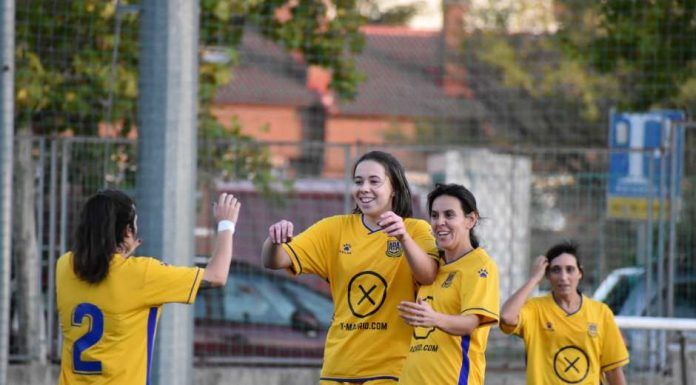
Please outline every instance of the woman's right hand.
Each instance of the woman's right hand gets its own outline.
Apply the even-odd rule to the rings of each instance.
[[[237,223],[241,204],[236,197],[232,194],[225,193],[221,193],[218,200],[214,205],[213,211],[216,221],[228,220],[232,222]]]
[[[294,235],[293,231],[294,227],[293,223],[287,220],[282,220],[275,223],[269,227],[269,238],[273,244],[277,244],[286,243],[290,241]]]
[[[530,280],[534,280],[535,284],[539,284],[543,279],[546,273],[546,270],[549,264],[548,260],[545,255],[541,255],[536,258],[533,264],[531,271],[531,275]]]

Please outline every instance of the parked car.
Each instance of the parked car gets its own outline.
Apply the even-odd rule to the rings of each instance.
[[[612,310],[616,316],[659,316],[657,312],[658,305],[657,286],[656,282],[652,283],[651,293],[646,293],[645,269],[638,267],[630,267],[613,270],[594,292],[593,298],[606,303]],[[631,365],[635,368],[648,368],[665,367],[669,361],[669,357],[679,351],[679,346],[674,340],[667,341],[666,345],[660,345],[661,336],[657,331],[639,330],[624,330],[622,333],[631,354]],[[674,307],[673,318],[696,318],[696,272],[687,270],[681,270],[675,273],[674,286]],[[686,331],[687,345],[687,351],[696,351],[696,333]],[[659,346],[666,346],[667,349],[660,349]]]
[[[207,289],[200,292],[195,304],[194,352],[199,363],[245,363],[311,365],[319,365],[322,357],[326,333],[333,317],[333,303],[328,295],[294,280],[245,263],[234,262],[231,268],[228,283],[224,288]]]
[[[646,295],[645,269],[638,267],[627,267],[612,271],[598,287],[593,296],[595,300],[605,302],[617,316],[656,316],[658,299],[656,290],[657,284],[653,281],[650,296]],[[696,318],[696,272],[680,271],[675,274],[674,289],[674,310],[673,317],[680,318]],[[653,307],[649,313],[649,305]]]

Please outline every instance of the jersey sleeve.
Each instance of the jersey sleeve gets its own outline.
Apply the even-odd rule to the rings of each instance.
[[[461,282],[464,287],[460,291],[460,310],[462,315],[467,315],[471,314],[481,316],[481,321],[480,325],[484,325],[498,322],[499,316],[499,278],[497,266],[491,259],[490,261],[472,273],[470,272],[464,276]]]
[[[532,303],[529,299],[522,307],[518,316],[518,320],[516,325],[510,325],[506,324],[501,320],[500,324],[500,328],[503,333],[508,334],[515,335],[521,337],[525,337],[525,333],[528,333],[529,327],[528,329],[528,325],[534,324],[536,317],[536,313],[534,309],[534,305]]]
[[[604,332],[602,344],[602,348],[600,362],[602,373],[625,365],[629,363],[629,355],[622,336],[614,318],[612,311],[603,303],[603,328]]]
[[[338,253],[338,248],[336,239],[334,235],[340,231],[340,217],[330,217],[322,220],[316,223],[295,237],[289,242],[282,245],[283,248],[290,257],[292,265],[289,269],[291,273],[298,275],[308,273],[315,274],[325,279],[328,277],[329,256],[331,252]]]
[[[196,267],[190,267],[174,266],[168,265],[154,258],[139,258],[145,273],[142,294],[145,301],[148,305],[158,305],[166,303],[179,303],[192,304],[195,300],[203,275],[203,269]]]
[[[414,220],[414,222],[409,233],[418,246],[432,258],[439,262],[440,260],[439,254],[435,239],[432,232],[431,226],[425,220]]]

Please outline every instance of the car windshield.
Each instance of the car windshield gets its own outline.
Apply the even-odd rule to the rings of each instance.
[[[614,314],[621,314],[623,308],[629,296],[629,295],[643,278],[643,274],[638,274],[624,275],[620,277],[614,287],[609,292],[604,300],[605,303],[610,307]]]
[[[303,307],[314,315],[320,323],[323,329],[328,329],[333,317],[333,304],[328,298],[305,287],[295,282],[286,279],[282,284],[283,288],[299,302],[301,303]]]
[[[233,271],[224,289],[212,289],[202,292],[198,297],[195,303],[196,319],[222,320],[243,323],[288,326],[292,324],[292,316],[294,312],[301,308],[313,314],[319,321],[323,328],[327,328],[331,321],[333,306],[329,299],[295,282],[282,278],[250,272]]]

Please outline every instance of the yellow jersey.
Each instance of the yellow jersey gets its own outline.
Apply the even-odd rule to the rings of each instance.
[[[398,315],[397,305],[404,300],[414,301],[417,288],[400,242],[379,230],[373,232],[365,225],[362,214],[331,216],[316,223],[283,246],[292,261],[291,272],[295,274],[312,273],[328,280],[334,304],[334,317],[328,332],[321,375],[322,381],[351,382],[385,379],[397,381],[408,350],[408,344],[412,330]],[[407,231],[417,244],[435,259],[438,259],[435,241],[428,223],[422,220],[407,218],[403,220]]]
[[[571,314],[566,313],[555,301],[552,295],[548,295],[530,299],[522,306],[517,325],[513,326],[500,323],[503,332],[520,336],[524,341],[526,349],[527,383],[538,385],[564,385],[568,383],[583,385],[599,385],[602,373],[627,364],[629,360],[629,355],[612,313],[608,306],[585,296],[581,296],[581,305],[579,310]]]
[[[170,302],[193,303],[203,275],[203,269],[192,267],[181,267],[169,266],[154,258],[142,257],[125,258],[119,254],[113,254],[107,277],[99,283],[91,284],[78,278],[74,272],[72,264],[73,255],[69,252],[58,259],[56,270],[56,298],[63,339],[59,384],[146,384],[148,381],[156,328],[162,304]]]
[[[486,361],[485,354],[490,327],[499,320],[499,278],[497,265],[482,248],[478,248],[457,260],[440,267],[436,280],[430,285],[421,287],[418,293],[418,297],[427,301],[436,312],[452,315],[478,315],[481,319],[480,325],[468,336],[451,335],[434,327],[430,328],[418,327],[414,329],[409,351],[399,384],[416,385],[439,385],[443,384],[474,385],[483,385]]]

